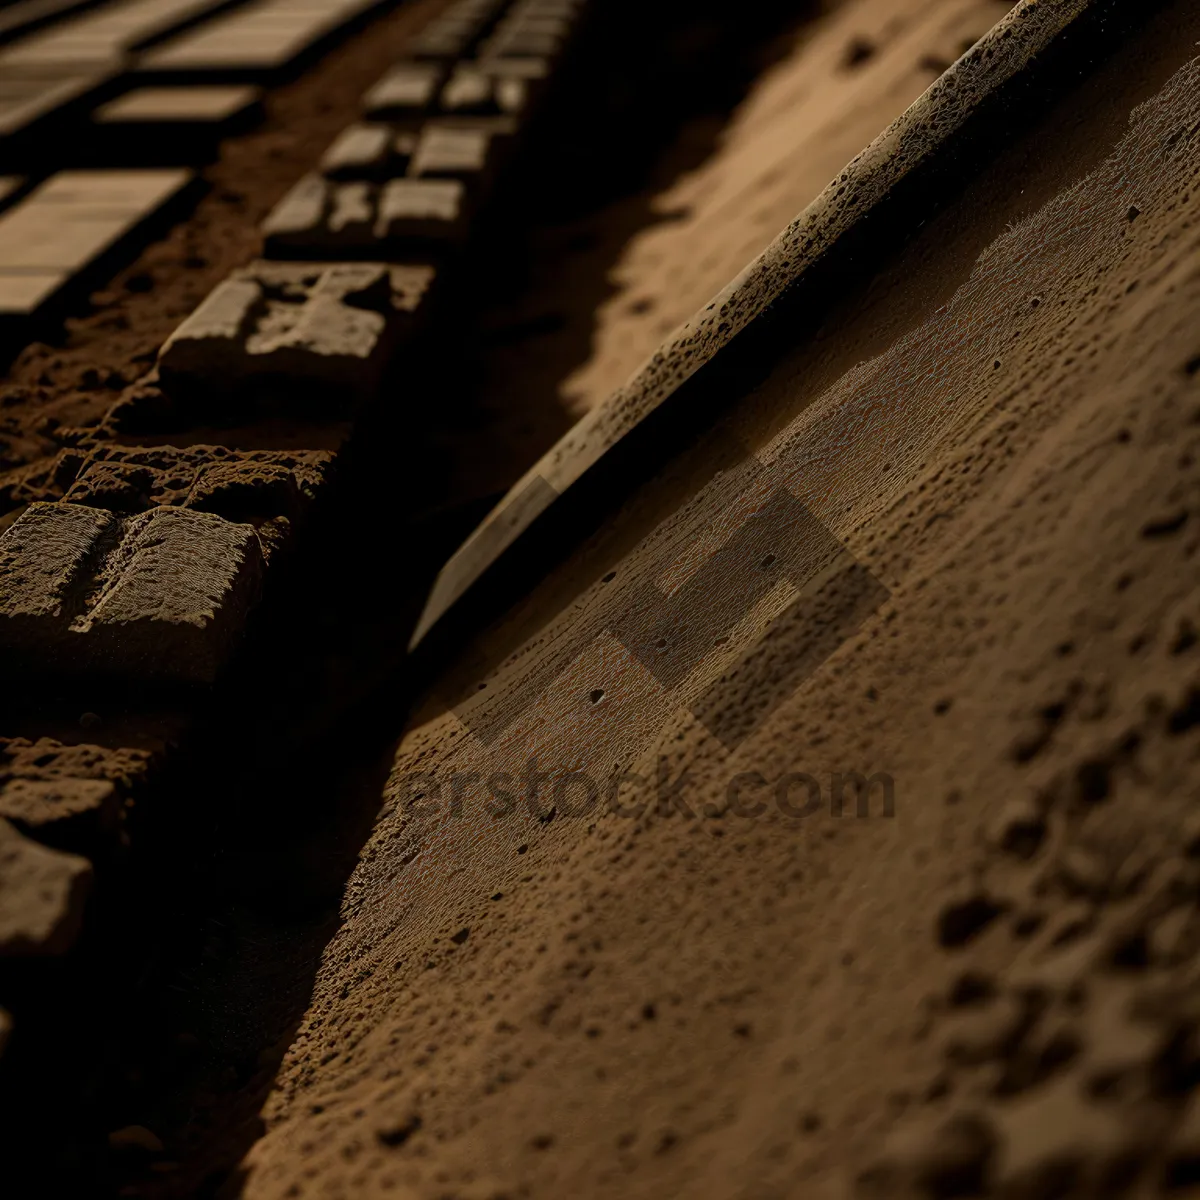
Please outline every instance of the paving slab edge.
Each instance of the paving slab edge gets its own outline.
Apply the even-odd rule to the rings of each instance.
[[[1022,0],[942,75],[828,185],[772,243],[702,309],[670,335],[621,388],[583,418],[523,476],[448,561],[434,585],[409,647],[415,650],[486,573],[503,558],[556,500],[723,350],[756,319],[825,260],[829,253],[890,199],[902,183],[941,154],[987,102],[1105,0]]]

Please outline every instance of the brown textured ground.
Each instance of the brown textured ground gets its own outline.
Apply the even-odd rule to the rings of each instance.
[[[1190,1194],[1200,1180],[1199,864],[1194,808],[1200,695],[1195,513],[1200,502],[1200,236],[1194,191],[1200,181],[1200,16],[1175,2],[1023,143],[1002,151],[981,178],[727,418],[640,494],[480,646],[491,705],[502,707],[523,672],[592,620],[599,634],[533,711],[488,749],[433,701],[400,747],[388,809],[362,856],[303,1027],[285,1062],[246,1184],[247,1196],[805,1196],[843,1194],[849,1181],[882,1196]],[[892,592],[887,604],[797,691],[774,659],[759,660],[754,682],[777,706],[731,755],[603,627],[603,617],[657,562],[684,560],[700,534],[691,502],[707,490],[733,508],[738,443],[772,467]],[[453,820],[404,791],[411,771],[520,771],[535,748],[553,770],[691,772],[693,805],[712,804],[710,815],[491,817],[470,790]],[[724,810],[724,782],[740,771],[774,779],[790,771],[887,770],[896,780],[895,819],[741,819]]]
[[[1010,153],[809,346],[799,348],[722,428],[688,454],[487,642],[485,668],[530,637],[551,649],[641,578],[637,542],[653,531],[667,548],[695,544],[684,503],[750,446],[892,591],[888,604],[799,692],[769,659],[750,682],[779,707],[731,756],[613,642],[597,641],[547,701],[553,765],[692,772],[691,803],[717,802],[731,774],[886,770],[897,778],[896,819],[611,818],[492,821],[468,795],[466,816],[446,825],[401,803],[406,770],[522,766],[537,722],[485,756],[435,702],[405,738],[386,810],[360,862],[303,1022],[266,1111],[270,1132],[250,1156],[247,1196],[823,1195],[869,1167],[865,1187],[883,1195],[953,1195],[984,1174],[997,1195],[1095,1195],[1121,1188],[1128,1159],[1142,1165],[1141,1194],[1187,1194],[1200,1177],[1196,1084],[1197,831],[1190,817],[1200,716],[1194,571],[1200,295],[1194,191],[1198,164],[1197,18],[1176,3],[1165,26],[1130,49],[1035,141]],[[617,73],[589,132],[532,190],[533,255],[517,252],[486,278],[479,439],[456,447],[442,503],[506,485],[561,428],[564,404],[590,408],[667,332],[731,275],[1004,6],[955,0],[909,5],[844,4],[767,51],[775,63],[710,157],[730,96],[690,119],[684,104],[646,140],[646,161],[604,194],[638,110]],[[246,1133],[329,924],[295,885],[327,889],[348,841],[282,788],[246,843],[245,787],[226,796],[233,902],[211,915],[203,955],[168,980],[170,1055],[205,1053],[200,1091],[146,1104],[147,1082],[125,1083],[116,1124],[146,1121],[168,1145],[131,1194],[212,1194]],[[97,417],[165,335],[215,280],[256,252],[255,221],[349,119],[362,86],[393,56],[414,5],[277,97],[270,126],[229,146],[201,211],[118,280],[60,348],[34,348],[5,384],[9,463],[55,452],[52,427]],[[720,22],[696,20],[679,57],[720,63]],[[387,609],[395,571],[385,563],[345,578]],[[164,1052],[156,1028],[128,1073],[152,1076]],[[372,609],[361,645],[397,631]],[[643,50],[640,96],[667,40]],[[776,596],[739,631],[749,635],[779,607]],[[353,763],[330,794],[348,809]],[[509,668],[487,679],[504,696]]]
[[[834,75],[850,80],[863,110],[863,137],[883,126],[934,75],[913,46],[896,59],[866,59],[856,38],[887,39],[879,10],[869,20],[763,1],[734,11],[717,2],[665,4],[650,13],[618,0],[595,27],[473,265],[463,324],[449,329],[436,400],[419,424],[422,452],[402,435],[363,454],[340,511],[368,515],[314,532],[309,575],[294,574],[242,667],[245,697],[189,735],[192,754],[147,805],[138,841],[139,870],[92,915],[107,930],[43,1014],[58,1056],[17,1102],[30,1158],[61,1168],[89,1190],[153,1196],[212,1195],[257,1131],[255,1114],[305,1002],[347,872],[380,796],[369,762],[372,733],[345,741],[327,732],[347,698],[400,653],[420,602],[425,568],[413,540],[437,542],[438,513],[504,488],[555,439],[569,421],[563,380],[592,357],[598,307],[621,282],[609,269],[638,230],[661,223],[659,197],[710,156],[730,112],[766,65],[791,62],[796,71],[822,32]],[[257,221],[355,113],[357,98],[436,5],[406,6],[272,96],[263,128],[228,143],[208,175],[212,190],[194,215],[94,297],[94,311],[71,322],[62,342],[28,349],[1,383],[0,524],[20,512],[21,495],[7,489],[31,465],[44,467],[71,426],[93,424],[142,371],[163,339],[216,281],[258,252]],[[48,731],[72,743],[154,747],[180,740],[181,714],[124,716],[102,696],[100,728],[75,728],[73,717]],[[952,20],[920,50],[949,56],[993,19],[992,4],[977,13],[967,35]],[[46,714],[10,693],[5,734],[47,734]],[[817,187],[824,168],[789,183],[776,222],[781,226]],[[149,1127],[166,1148],[158,1155],[104,1137],[128,1125]],[[833,164],[859,148],[858,131],[815,140]],[[433,539],[395,520],[433,510]],[[390,707],[374,723],[390,739],[403,721]],[[394,544],[406,547],[407,584],[397,588]]]

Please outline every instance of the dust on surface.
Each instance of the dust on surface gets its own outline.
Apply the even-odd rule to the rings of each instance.
[[[519,680],[591,622],[597,631],[541,691],[477,737],[435,698],[400,747],[386,811],[361,857],[305,1021],[276,1084],[266,1138],[251,1151],[245,1195],[879,1196],[1171,1194],[1198,1179],[1196,962],[1200,961],[1200,871],[1193,799],[1200,709],[1200,604],[1194,578],[1200,481],[1200,230],[1194,212],[1200,153],[1198,18],[1173,4],[1025,143],[1012,148],[718,428],[675,462],[478,646],[450,698],[482,682],[480,712],[500,711]],[[787,482],[891,595],[817,672],[797,686],[782,660],[758,659],[753,682],[774,698],[767,718],[730,751],[688,711],[693,681],[672,692],[607,628],[640,582],[686,571],[703,490],[737,506],[737,443]],[[634,817],[590,807],[587,785],[554,787],[567,771],[604,781],[626,768],[669,789]],[[533,809],[490,810],[478,775],[524,776],[534,751],[550,776]],[[888,816],[878,780],[862,818],[832,811],[835,774],[890,775],[895,811]],[[776,790],[791,772],[811,775],[822,788],[818,812],[794,820]],[[730,780],[766,807],[753,820],[731,810]],[[778,607],[748,616],[761,632]]]
[[[700,308],[754,259],[825,187],[849,161],[1012,7],[1006,0],[946,0],[930,5],[895,4],[892,0],[851,0],[837,5],[803,31],[791,53],[769,68],[721,134],[714,154],[653,199],[657,222],[628,241],[609,274],[615,291],[598,309],[591,356],[562,383],[562,396],[576,414],[589,411],[622,385],[667,336]]]

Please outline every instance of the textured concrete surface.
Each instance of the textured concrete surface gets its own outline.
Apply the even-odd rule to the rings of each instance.
[[[394,179],[382,185],[331,182],[313,174],[300,181],[262,224],[267,255],[280,258],[388,258],[460,243],[467,235],[469,217],[464,186],[459,180]]]
[[[376,264],[294,265],[259,263],[247,267],[217,287],[165,343],[157,361],[163,390],[193,397],[201,408],[223,408],[231,395],[252,393],[271,378],[300,398],[322,393],[327,407],[346,408],[373,395],[397,347],[416,332],[422,301],[434,280],[433,268]]]
[[[26,1064],[33,1020],[60,1031],[58,1066],[102,1047],[100,1173],[115,1189],[160,1198],[227,1184],[300,1010],[309,1010],[267,1110],[268,1138],[252,1153],[247,1194],[865,1195],[1176,1193],[1193,1178],[1195,832],[1185,798],[1191,757],[1194,19],[1184,6],[1056,75],[1057,36],[1079,5],[1034,4],[841,178],[848,157],[972,42],[997,6],[964,0],[922,6],[922,13],[851,2],[818,18],[685,180],[679,209],[619,254],[609,293],[577,265],[588,261],[582,223],[550,259],[561,289],[536,291],[530,326],[552,341],[562,294],[612,295],[578,399],[655,345],[676,304],[694,310],[836,175],[833,192],[722,300],[744,328],[681,336],[486,527],[490,554],[542,512],[585,513],[500,589],[518,602],[482,636],[449,642],[451,668],[409,723],[373,834],[326,954],[334,907],[379,797],[363,734],[324,717],[366,680],[386,677],[361,724],[394,736],[407,721],[407,691],[373,661],[397,654],[409,619],[417,523],[395,518],[444,463],[419,437],[403,371],[387,396],[393,436],[339,451],[340,488],[324,488],[341,424],[296,417],[281,390],[268,405],[222,386],[275,375],[299,379],[323,362],[334,388],[359,377],[399,297],[376,265],[255,264],[254,228],[354,117],[334,73],[214,168],[213,201],[98,297],[61,345],[30,346],[5,391],[1,522],[11,538],[41,506],[100,509],[108,531],[50,603],[89,629],[113,616],[136,686],[94,686],[90,667],[62,696],[22,692],[5,728],[30,735],[0,744],[0,810],[56,849],[94,856],[102,886],[128,852],[140,873],[63,968],[120,962],[110,991],[32,1003],[5,984]],[[941,121],[966,130],[989,86],[1037,79],[1012,43],[1046,32],[1051,100],[975,142],[977,174],[937,175]],[[481,480],[518,472],[497,420],[464,405],[453,340],[441,343],[429,405],[462,442],[483,442]],[[355,501],[317,521],[318,564],[290,556],[250,638],[240,637],[245,596],[318,494]],[[236,642],[244,654],[195,731],[195,696],[170,707],[136,683],[165,664],[200,676]],[[504,341],[523,387],[556,368],[524,324],[517,270],[496,271]],[[353,185],[321,194],[321,222],[372,227],[381,194]],[[521,37],[554,40],[564,3],[521,4]],[[46,1071],[55,1131],[73,1129],[72,1092]],[[154,364],[165,335],[192,311],[176,372]],[[488,393],[513,426],[534,426],[535,402]],[[361,86],[397,55],[359,46]],[[537,73],[540,60],[489,59],[488,72]],[[442,37],[481,35],[456,4]]]
[[[123,521],[110,512],[73,503],[34,503],[0,538],[0,602],[3,606],[4,652],[12,665],[54,672],[90,672],[150,682],[161,678],[202,684],[214,680],[240,633],[261,586],[262,552],[254,527],[188,508],[157,507]]]
[[[1195,905],[1195,556],[1197,229],[1191,200],[1200,170],[1196,13],[1167,4],[1027,132],[996,148],[973,180],[804,331],[778,325],[759,372],[579,547],[471,646],[401,744],[385,811],[360,861],[310,1006],[268,1109],[270,1131],[251,1156],[247,1196],[371,1194],[1020,1196],[1172,1193],[1193,1177]],[[778,656],[750,658],[751,683],[771,700],[768,717],[731,750],[691,712],[692,697],[736,666],[722,645],[670,689],[605,627],[650,583],[666,592],[702,568],[754,510],[746,462],[752,458],[887,587],[891,597],[799,685]],[[746,321],[814,228],[801,222],[728,296],[725,320]],[[716,344],[719,304],[642,376],[647,401]],[[751,645],[771,633],[783,598],[776,593],[747,612],[741,629]],[[877,148],[874,169],[929,144],[903,126]],[[467,695],[493,715],[500,734],[486,744],[458,716]],[[530,705],[520,682],[556,658],[562,667]],[[1071,17],[1069,6],[1030,5],[1018,22]],[[958,85],[1004,62],[985,45]],[[810,778],[819,788],[814,812],[788,811]],[[600,631],[582,651],[568,649],[587,622]],[[838,775],[856,802],[832,808]]]

